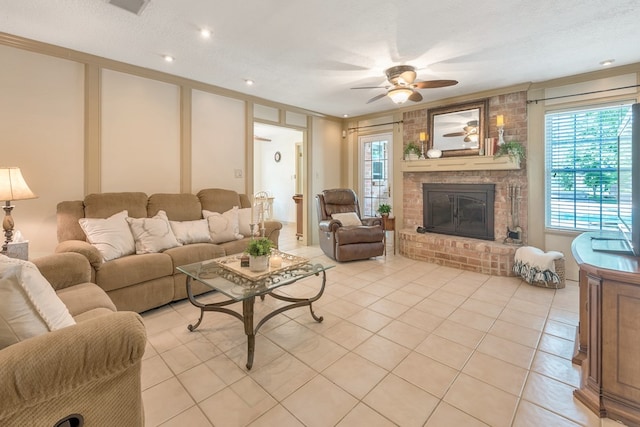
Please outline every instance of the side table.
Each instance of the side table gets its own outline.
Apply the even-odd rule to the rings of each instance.
[[[396,242],[395,221],[396,217],[382,216],[383,221],[384,239],[385,241],[384,243],[385,257],[386,255],[387,232],[392,230],[393,234],[393,241],[392,239],[393,246],[393,250],[394,256],[396,253]]]

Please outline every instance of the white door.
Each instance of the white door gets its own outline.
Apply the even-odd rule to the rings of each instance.
[[[390,192],[392,185],[392,161],[391,157],[392,151],[392,133],[384,133],[373,135],[363,136],[359,138],[361,164],[360,188],[361,216],[366,217],[377,216],[377,209],[379,204],[384,203],[391,204],[391,196]]]

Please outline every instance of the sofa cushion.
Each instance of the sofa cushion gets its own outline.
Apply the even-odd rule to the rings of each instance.
[[[182,244],[205,243],[211,242],[209,231],[208,221],[205,219],[198,219],[200,220],[186,221],[169,221],[172,230],[178,242]]]
[[[168,220],[166,213],[160,210],[153,218],[126,218],[134,238],[136,254],[156,253],[180,245],[176,239]]]
[[[207,219],[208,223],[211,242],[216,243],[221,243],[241,239],[245,237],[239,233],[238,210],[237,206],[221,214],[220,213],[203,210],[203,216]]]
[[[84,200],[85,218],[106,218],[123,210],[127,210],[130,217],[138,218],[147,217],[147,206],[148,196],[142,192],[121,192],[117,193],[96,193],[87,195]]]
[[[56,292],[58,296],[67,308],[71,315],[75,318],[84,313],[100,308],[106,309],[112,312],[116,312],[116,307],[103,289],[93,283],[82,283],[76,285],[61,289]]]
[[[167,276],[172,276],[174,272],[171,257],[163,253],[149,253],[151,254],[133,255],[124,257],[110,261],[101,265],[96,272],[96,283],[107,292],[151,280]]]
[[[202,219],[201,213],[203,209],[199,199],[196,195],[188,193],[177,193],[173,194],[165,193],[159,193],[149,196],[147,208],[147,217],[153,217],[160,209],[165,211],[169,220],[176,221],[185,221]]]
[[[75,322],[67,309],[47,280],[42,275],[33,263],[0,255],[0,349],[32,337],[73,325]]]
[[[135,244],[134,239],[126,219],[128,216],[128,211],[124,210],[107,218],[81,218],[79,222],[87,237],[87,241],[97,248],[102,255],[104,261],[109,261],[127,255],[135,253]]]
[[[200,201],[203,210],[221,213],[225,212],[231,209],[235,206],[239,207],[243,207],[239,196],[237,192],[230,190],[213,188],[209,189],[203,189],[196,194]]]
[[[252,221],[251,212],[252,214],[252,208],[239,208],[238,211],[239,233],[246,237],[250,237],[251,233],[251,229],[250,225]],[[259,230],[257,226],[254,229],[254,236],[259,235]]]
[[[207,243],[197,243],[179,247],[166,250],[164,254],[169,255],[172,259],[174,270],[177,273],[174,268],[184,265],[220,257],[225,256],[226,254],[223,248],[218,245]]]

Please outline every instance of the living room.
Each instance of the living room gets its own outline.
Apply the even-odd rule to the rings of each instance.
[[[554,230],[545,226],[545,205],[536,201],[545,199],[545,149],[544,120],[546,110],[638,100],[639,57],[630,61],[617,57],[614,66],[603,67],[597,63],[613,55],[605,49],[596,52],[585,72],[559,76],[546,74],[515,84],[502,85],[499,72],[490,88],[447,96],[446,88],[438,89],[439,99],[430,99],[427,90],[422,91],[425,102],[397,106],[385,97],[386,107],[373,111],[344,115],[304,106],[252,94],[249,89],[238,90],[184,75],[178,52],[174,64],[162,64],[154,69],[137,65],[135,54],[119,60],[64,45],[43,29],[41,38],[33,27],[30,37],[10,30],[15,24],[5,22],[0,28],[0,59],[11,67],[2,67],[0,85],[3,94],[0,109],[3,119],[3,166],[19,166],[29,185],[39,198],[14,202],[13,218],[24,239],[28,240],[29,259],[52,254],[58,242],[56,206],[60,201],[81,200],[88,194],[138,190],[145,193],[196,193],[201,189],[214,187],[250,194],[262,189],[254,187],[255,164],[262,161],[274,163],[273,152],[263,153],[263,160],[257,159],[253,141],[255,123],[283,126],[302,132],[306,166],[303,213],[303,241],[291,245],[292,250],[322,258],[318,250],[318,227],[314,196],[326,188],[360,188],[359,137],[380,130],[393,132],[393,211],[398,229],[413,233],[422,222],[422,214],[413,210],[415,192],[431,173],[407,173],[401,168],[403,146],[427,130],[430,110],[482,100],[487,100],[487,137],[498,138],[497,115],[504,116],[504,139],[520,141],[527,148],[527,158],[519,170],[502,173],[470,172],[440,173],[439,177],[463,176],[462,182],[482,180],[490,175],[506,189],[506,180],[518,183],[526,194],[519,211],[527,245],[563,252],[572,295],[577,294],[578,266],[571,253],[571,242],[580,233]],[[336,282],[373,280],[359,263],[336,270]],[[419,262],[400,255],[389,258],[393,272],[402,277],[403,266],[428,275],[430,270]],[[154,318],[176,319],[176,311],[188,312],[192,307],[179,305],[150,315],[144,319],[154,326]],[[495,236],[504,237],[509,214],[504,194]],[[373,84],[375,77],[362,82],[360,77],[344,83],[340,91],[349,92],[351,87]],[[11,1],[2,6],[19,18],[27,13]],[[595,425],[593,419],[587,416],[580,420],[564,417],[567,424]],[[149,358],[158,356],[165,343],[155,334],[156,348],[149,351]],[[444,66],[436,78],[456,78],[463,82],[465,73],[446,75]],[[495,283],[503,281],[516,293],[515,278],[492,278]],[[617,32],[601,44],[615,44],[624,37]],[[511,34],[500,31],[493,37],[508,43]],[[534,50],[532,58],[545,63],[544,52]],[[138,16],[123,15],[123,25],[130,25]],[[627,35],[632,46],[638,40],[637,30]],[[152,327],[151,331],[166,337],[167,330]],[[633,15],[634,5],[626,1],[627,15]],[[550,297],[534,295],[551,307]],[[52,20],[50,27],[60,26],[65,20]],[[95,7],[99,10],[114,7],[105,3]],[[388,279],[395,286],[408,283]],[[326,296],[339,298],[338,290]],[[358,102],[366,107],[367,96]],[[340,71],[353,77],[353,70]],[[493,14],[501,14],[497,3]],[[154,12],[153,1],[147,12]],[[208,69],[198,71],[204,77]]]

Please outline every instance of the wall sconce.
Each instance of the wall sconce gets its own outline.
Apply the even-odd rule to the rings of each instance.
[[[38,198],[30,189],[26,183],[18,167],[0,167],[0,200],[5,200],[5,206],[3,206],[5,213],[5,217],[3,221],[3,226],[4,234],[6,239],[2,247],[2,253],[6,253],[9,245],[13,239],[14,222],[11,213],[14,207],[10,204],[12,200],[22,200]]]
[[[505,144],[504,137],[504,116],[502,115],[497,115],[496,122],[498,129],[499,138],[498,141],[498,145],[503,145]]]

